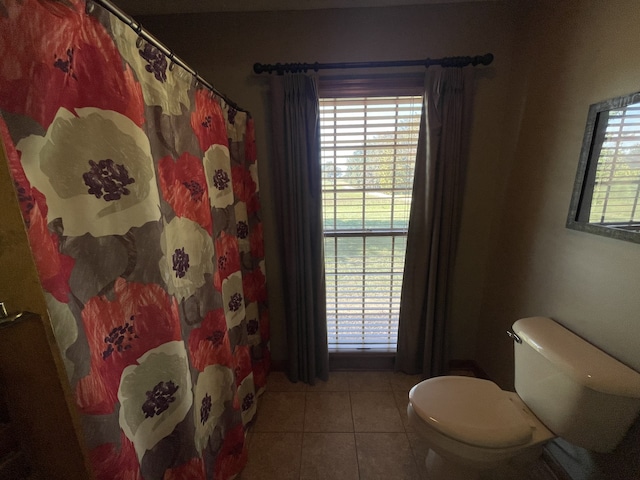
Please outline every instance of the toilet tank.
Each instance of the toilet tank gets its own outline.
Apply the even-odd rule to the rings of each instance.
[[[551,319],[544,317],[533,317],[517,320],[512,327],[522,343],[515,342],[515,384],[516,392],[537,417],[555,434],[578,446],[598,452],[610,452],[620,442],[640,411],[640,374],[620,362]]]

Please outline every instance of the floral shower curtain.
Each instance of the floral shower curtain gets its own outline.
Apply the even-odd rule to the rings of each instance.
[[[98,479],[136,478],[175,479],[233,478],[247,462],[244,428],[256,413],[257,395],[264,386],[269,367],[268,319],[254,130],[250,116],[196,83],[193,77],[103,8],[77,0],[0,0],[0,131],[56,337],[82,421],[91,462]]]

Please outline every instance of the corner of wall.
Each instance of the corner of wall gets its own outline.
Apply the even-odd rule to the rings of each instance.
[[[32,317],[29,328],[39,336],[33,340],[39,342],[33,351],[20,350],[16,353],[36,354],[25,358],[21,361],[29,363],[31,368],[38,362],[37,368],[42,371],[43,379],[49,387],[49,391],[41,393],[51,398],[47,414],[58,427],[58,434],[64,434],[64,444],[54,444],[46,438],[38,438],[33,443],[33,460],[41,466],[56,465],[58,457],[68,460],[68,470],[65,478],[82,480],[91,476],[91,471],[83,442],[80,421],[60,353],[58,349],[49,317],[45,299],[28,241],[27,234],[9,170],[4,146],[0,139],[0,263],[2,270],[0,277],[0,301],[4,301],[9,311],[34,312],[38,317]],[[3,377],[11,378],[12,372],[5,371]],[[0,374],[6,365],[0,365]],[[13,386],[9,384],[5,387],[10,390]],[[56,473],[45,471],[54,477]],[[39,397],[33,401],[42,401]]]

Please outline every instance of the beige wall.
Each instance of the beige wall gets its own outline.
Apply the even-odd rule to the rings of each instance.
[[[490,375],[506,387],[512,384],[512,346],[503,333],[516,318],[534,315],[545,315],[554,318],[636,370],[640,371],[640,245],[565,229],[565,224],[589,105],[616,96],[640,91],[640,3],[634,0],[542,2],[525,17],[521,32],[521,56],[514,81],[526,87],[509,101],[522,104],[521,124],[505,199],[501,208],[502,218],[493,238],[494,249],[489,259],[479,331],[477,359]],[[553,452],[571,472],[575,479],[640,479],[640,421],[633,431],[614,455],[593,455],[564,443],[552,446]]]
[[[505,126],[505,93],[509,83],[514,16],[511,8],[500,3],[491,2],[486,4],[465,4],[387,8],[167,16],[141,18],[142,24],[215,86],[251,112],[256,122],[265,233],[269,295],[272,317],[272,351],[276,362],[286,359],[286,345],[283,331],[279,264],[274,237],[269,162],[268,77],[255,75],[252,69],[253,63],[369,61],[494,53],[496,60],[490,68],[478,69],[476,116],[466,196],[455,296],[453,353],[456,358],[469,358],[475,353],[476,321],[480,304],[490,228],[506,177],[500,154],[502,133]]]
[[[524,101],[520,130],[499,226],[493,238],[494,248],[490,258],[482,310],[478,359],[500,383],[511,383],[511,346],[502,333],[518,317],[534,315],[551,316],[635,369],[640,371],[640,296],[637,291],[640,280],[640,245],[565,229],[565,224],[589,105],[608,98],[640,90],[640,28],[640,4],[634,1],[581,1],[575,0],[550,9],[541,8],[531,11],[523,52],[528,65],[520,65],[516,81],[527,85],[524,97],[514,98],[515,103]]]

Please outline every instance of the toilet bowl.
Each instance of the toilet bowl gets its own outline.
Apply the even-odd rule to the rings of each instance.
[[[525,463],[539,457],[543,444],[555,437],[535,416],[515,393],[501,390],[497,385],[490,381],[469,377],[445,376],[431,378],[416,385],[410,390],[407,411],[410,424],[425,441],[430,450],[427,456],[427,469],[430,480],[471,480],[479,477],[481,471],[499,468],[508,462],[518,462]]]
[[[532,317],[515,321],[510,336],[514,339],[515,377],[516,393],[505,391],[491,381],[470,377],[445,376],[432,378],[419,383],[409,391],[408,421],[429,447],[425,462],[430,480],[476,480],[483,470],[495,469],[507,464],[524,466],[540,454],[545,443],[557,436],[583,448],[603,453],[612,451],[619,443],[640,412],[640,374],[594,346],[550,318]]]

